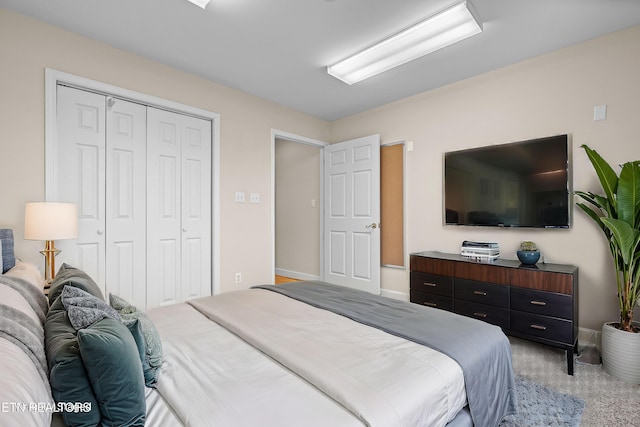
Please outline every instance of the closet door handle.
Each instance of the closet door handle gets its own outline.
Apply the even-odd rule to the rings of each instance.
[[[104,233],[103,230],[98,229],[97,232],[98,235],[102,235]]]

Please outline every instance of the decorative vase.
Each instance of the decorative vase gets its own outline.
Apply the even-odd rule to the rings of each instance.
[[[540,252],[538,251],[526,251],[518,250],[517,252],[517,256],[521,263],[527,265],[533,265],[537,263],[540,257]]]
[[[611,323],[604,323],[602,330],[602,363],[606,372],[615,377],[629,383],[636,384],[640,384],[640,333],[629,332],[618,329]],[[634,326],[639,326],[634,322]]]

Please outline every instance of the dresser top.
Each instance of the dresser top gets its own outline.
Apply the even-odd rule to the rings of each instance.
[[[435,251],[423,251],[410,254],[412,256],[431,258],[476,264],[494,265],[496,266],[510,268],[531,270],[536,271],[551,272],[569,274],[575,273],[579,268],[573,265],[558,264],[554,264],[538,262],[537,264],[531,266],[522,264],[518,260],[514,260],[498,258],[499,259],[488,261],[483,261],[468,257],[463,256],[459,254],[454,254]]]

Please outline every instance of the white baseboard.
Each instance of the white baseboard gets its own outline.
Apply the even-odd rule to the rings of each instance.
[[[408,302],[409,300],[409,295],[403,292],[395,291],[391,290],[381,289],[381,295],[387,297]]]
[[[312,275],[304,273],[288,270],[276,268],[275,270],[275,274],[278,275],[306,281],[310,280],[314,280],[319,281],[321,276]]]

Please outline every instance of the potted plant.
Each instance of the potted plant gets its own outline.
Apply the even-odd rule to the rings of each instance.
[[[534,242],[530,241],[522,241],[520,247],[520,248],[517,252],[517,256],[521,263],[527,265],[532,265],[536,264],[540,257],[540,253],[537,248],[537,246]]]
[[[602,357],[605,370],[616,377],[632,383],[640,383],[640,328],[633,321],[634,309],[640,299],[640,160],[632,161],[622,164],[619,176],[609,164],[594,150],[585,145],[582,145],[599,179],[604,195],[580,191],[574,192],[585,202],[576,204],[593,219],[603,232],[609,247],[616,273],[617,293],[620,310],[620,322],[604,324],[602,332]]]

